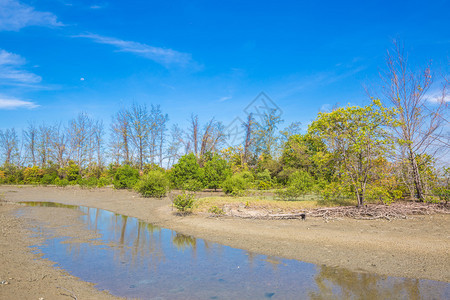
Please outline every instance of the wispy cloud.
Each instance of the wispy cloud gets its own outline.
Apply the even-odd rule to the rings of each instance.
[[[17,31],[24,27],[31,26],[41,26],[54,27],[63,26],[63,24],[57,20],[57,17],[53,14],[49,12],[45,12],[37,11],[32,7],[15,0],[0,0],[0,31]]]
[[[226,96],[222,97],[217,101],[222,102],[232,99],[232,97],[230,96]]]
[[[27,85],[40,83],[42,79],[41,77],[24,69],[23,67],[26,63],[25,59],[19,55],[12,53],[6,51],[0,48],[0,85]]]
[[[11,110],[21,108],[32,109],[40,106],[35,103],[30,101],[26,101],[14,98],[11,98],[0,95],[0,109],[5,110]]]
[[[431,103],[441,103],[442,101],[445,102],[450,102],[450,94],[448,93],[449,89],[443,90],[443,88],[436,88],[434,89],[429,91],[426,96],[426,100]]]
[[[110,45],[116,47],[119,51],[132,53],[146,58],[154,61],[167,67],[168,66],[178,65],[179,66],[186,66],[193,63],[192,59],[190,54],[180,52],[170,49],[161,48],[148,45],[132,41],[126,41],[111,37],[107,37],[90,33],[85,34],[81,34],[73,36],[73,37],[90,39],[96,43]]]

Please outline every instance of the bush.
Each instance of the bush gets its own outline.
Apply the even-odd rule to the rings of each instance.
[[[55,185],[60,187],[64,187],[68,185],[69,185],[69,181],[68,180],[64,178],[65,179],[60,179],[58,176],[56,179],[55,177],[54,183]]]
[[[267,190],[273,187],[273,183],[270,172],[269,170],[265,169],[265,170],[256,174],[256,183],[257,181],[256,187],[260,190]]]
[[[164,173],[160,171],[149,171],[147,175],[140,179],[135,186],[135,190],[145,197],[165,197],[169,189],[169,181]]]
[[[102,188],[100,187],[104,187],[110,184],[111,184],[111,179],[106,177],[100,177],[97,182],[97,187]]]
[[[119,189],[127,189],[133,188],[139,179],[139,170],[135,169],[128,165],[124,165],[124,166],[117,168],[116,173],[115,171],[113,182],[114,188]]]
[[[173,205],[180,211],[184,212],[188,211],[193,208],[193,206],[195,202],[195,198],[194,194],[190,194],[184,193],[183,194],[176,196],[173,202]]]
[[[92,188],[97,187],[98,181],[99,180],[95,177],[89,177],[87,178],[82,178],[78,180],[78,183],[80,187],[85,188]]]
[[[32,167],[28,167],[23,171],[24,183],[31,184],[36,184],[40,182],[42,177],[44,176],[44,170],[40,169],[38,166],[34,166]]]
[[[196,179],[187,179],[181,186],[182,190],[193,191],[199,191],[203,190],[204,187],[202,182]]]
[[[203,171],[198,164],[196,156],[192,152],[181,157],[178,162],[174,165],[170,171],[170,180],[174,187],[181,189],[193,190],[197,190],[203,188],[203,186],[200,187],[201,183],[203,179]],[[186,184],[189,180],[189,183],[186,187]]]
[[[54,183],[55,179],[57,178],[57,174],[53,173],[54,174],[45,174],[42,178],[40,182],[41,182],[41,184],[45,185],[49,185]]]
[[[67,166],[59,170],[59,175],[69,181],[76,181],[80,178],[79,173],[79,166],[73,161],[69,161]]]
[[[225,180],[222,185],[222,188],[225,193],[228,194],[235,196],[239,196],[244,195],[247,188],[249,188],[250,184],[248,177],[245,176],[248,174],[244,174],[244,172],[240,173],[237,173],[230,177]]]
[[[300,170],[295,172],[289,177],[288,181],[288,185],[286,190],[279,190],[275,193],[283,200],[295,200],[304,195],[308,192],[312,191],[314,186],[314,179],[309,173]]]

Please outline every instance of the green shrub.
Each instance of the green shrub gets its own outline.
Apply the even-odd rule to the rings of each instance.
[[[286,190],[279,190],[275,193],[280,199],[285,200],[295,200],[309,192],[313,190],[314,186],[314,178],[308,173],[304,171],[300,170],[291,174],[288,180],[288,184]]]
[[[110,184],[111,184],[111,179],[106,177],[100,177],[97,182],[97,187],[104,187]]]
[[[203,171],[198,164],[196,156],[192,152],[181,157],[177,163],[172,167],[169,174],[170,180],[172,184],[175,188],[189,190],[197,190],[201,189],[200,186],[203,180]]]
[[[60,187],[64,187],[68,185],[69,185],[69,181],[68,180],[64,178],[65,179],[60,179],[58,176],[56,179],[55,177],[54,183],[55,185]]]
[[[222,185],[222,188],[225,193],[234,196],[240,196],[245,194],[246,189],[248,189],[250,185],[249,178],[245,176],[248,174],[243,174],[244,172],[241,173],[237,173],[230,177],[225,180]]]
[[[199,191],[203,190],[204,187],[202,182],[196,179],[187,179],[181,186],[182,190],[193,191]]]
[[[195,202],[195,198],[194,194],[183,193],[175,197],[173,204],[179,211],[184,212],[188,211],[193,208],[193,206]]]
[[[147,175],[146,175],[138,181],[134,188],[135,190],[145,197],[165,197],[169,189],[169,181],[164,173],[160,171],[149,171]]]
[[[90,177],[86,178],[82,178],[77,181],[80,187],[85,188],[93,188],[97,187],[98,181],[99,180],[95,177]]]
[[[113,184],[116,189],[127,189],[133,188],[135,184],[136,184],[139,178],[139,170],[135,169],[128,165],[125,165],[118,168],[117,169],[114,175]]]
[[[57,178],[57,174],[53,173],[54,174],[47,174],[43,175],[42,179],[41,179],[40,183],[44,185],[48,185],[53,184],[56,178]]]
[[[42,177],[44,176],[44,170],[41,169],[37,166],[32,166],[34,167],[28,167],[24,169],[23,173],[24,183],[29,184],[36,184],[40,182]]]
[[[69,161],[67,166],[59,170],[59,176],[64,178],[68,180],[70,182],[76,182],[80,178],[79,171],[79,166],[73,161]]]

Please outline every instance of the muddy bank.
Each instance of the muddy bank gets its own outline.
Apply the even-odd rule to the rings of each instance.
[[[450,229],[449,225],[450,215],[415,216],[406,220],[396,220],[388,222],[384,220],[368,221],[345,219],[326,223],[321,219],[310,218],[305,221],[297,220],[255,220],[224,218],[211,218],[204,216],[192,216],[182,217],[174,216],[168,199],[145,199],[132,192],[107,189],[85,190],[77,188],[29,187],[15,187],[1,186],[0,191],[6,200],[14,202],[23,201],[51,201],[105,209],[122,214],[139,218],[150,223],[175,230],[181,233],[258,253],[296,259],[321,265],[336,266],[359,271],[386,275],[436,280],[450,282],[450,272],[448,268],[450,264]],[[13,258],[15,253],[2,251],[1,263]],[[10,218],[9,209],[2,212],[3,218]],[[16,248],[21,248],[27,245],[18,243]],[[25,236],[24,230],[17,234]]]

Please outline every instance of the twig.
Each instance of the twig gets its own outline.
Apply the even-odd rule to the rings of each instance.
[[[65,288],[61,287],[56,287],[62,289],[70,293],[72,295],[66,295],[68,294],[59,293],[62,295],[68,296],[76,300],[77,300],[77,298],[75,294],[71,291]]]

